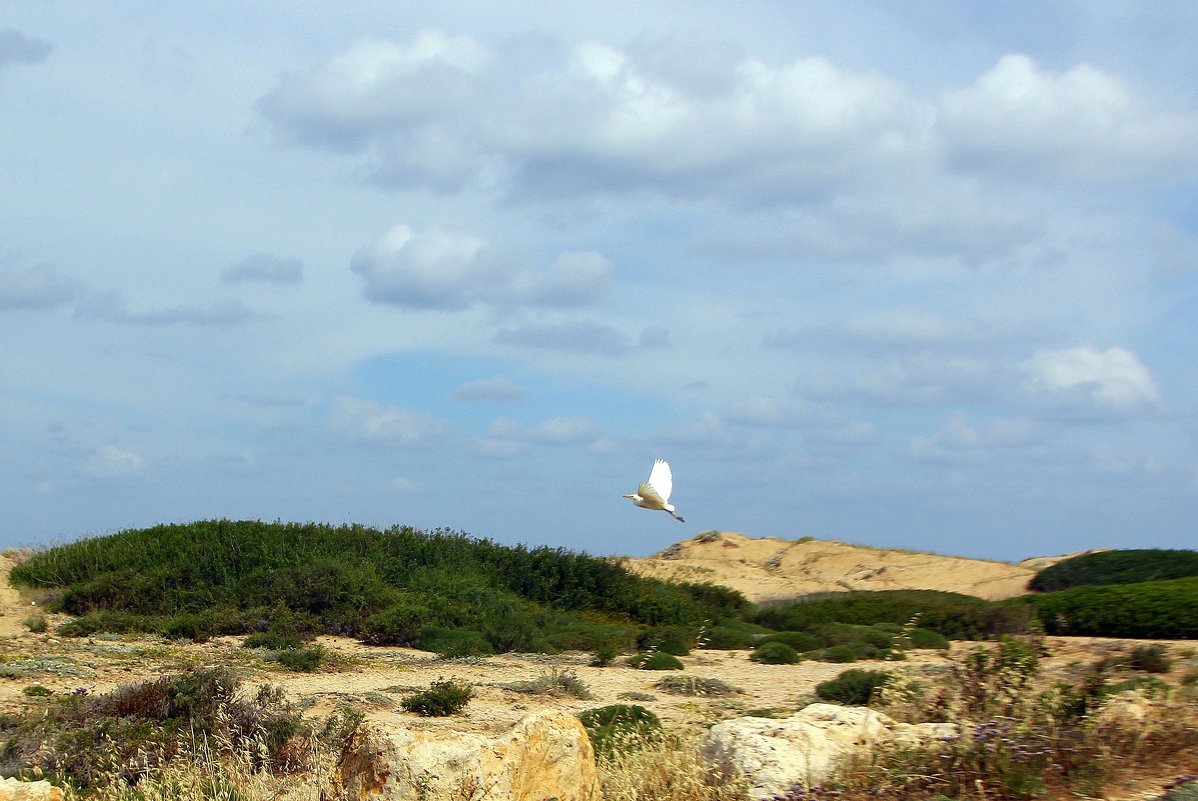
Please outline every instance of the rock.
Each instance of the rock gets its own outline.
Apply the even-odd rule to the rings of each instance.
[[[900,742],[907,745],[929,744],[954,739],[960,735],[960,728],[954,724],[902,724],[874,710],[861,707],[843,707],[830,704],[813,704],[785,719],[746,717],[729,720],[712,727],[701,741],[700,750],[709,767],[720,775],[730,778],[737,776],[747,778],[750,798],[768,798],[784,794],[796,784],[810,787],[827,779],[841,760],[883,742]]]
[[[0,801],[64,801],[65,797],[62,790],[46,781],[33,781],[25,782],[12,778],[0,779]]]
[[[361,728],[346,747],[334,779],[333,798],[351,801],[366,799],[485,799],[489,801],[601,801],[593,749],[578,718],[566,711],[548,710],[529,715],[506,734],[494,739],[480,734],[425,731],[369,725]]]

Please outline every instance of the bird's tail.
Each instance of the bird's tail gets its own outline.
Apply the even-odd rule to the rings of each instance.
[[[677,521],[681,522],[685,522],[684,518],[675,512],[670,510],[670,513]]]

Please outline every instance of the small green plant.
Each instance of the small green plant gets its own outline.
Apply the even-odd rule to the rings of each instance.
[[[327,654],[322,646],[316,645],[311,647],[301,648],[292,648],[271,653],[265,658],[269,661],[278,662],[287,669],[294,672],[313,672],[325,661]]]
[[[246,637],[242,644],[243,648],[262,648],[275,651],[300,648],[303,644],[300,635],[294,632],[283,632],[268,630],[269,631],[255,633]]]
[[[819,661],[838,663],[849,663],[857,661],[858,655],[855,649],[851,645],[843,644],[820,649],[806,655],[810,658]]]
[[[25,686],[22,691],[24,695],[31,697],[48,697],[53,695],[53,691],[39,684]]]
[[[578,677],[576,672],[571,670],[559,670],[554,668],[529,681],[504,683],[499,686],[513,691],[530,694],[565,695],[587,700],[593,696],[584,681]]]
[[[624,751],[636,749],[659,737],[662,731],[660,720],[654,713],[639,705],[615,704],[583,711],[578,714],[596,753],[600,757],[609,756],[615,751]]]
[[[823,700],[838,702],[847,705],[867,705],[873,697],[890,679],[890,674],[884,671],[851,669],[841,673],[834,679],[819,683],[815,689],[816,695]]]
[[[782,631],[767,635],[757,640],[757,644],[761,645],[771,642],[783,642],[798,652],[802,653],[819,649],[824,643],[819,637],[808,632],[792,631]]]
[[[635,654],[627,659],[627,664],[642,670],[683,670],[685,665],[674,655],[658,651]]]
[[[21,622],[27,629],[30,633],[45,633],[48,628],[47,618],[43,615],[32,615]]]
[[[1172,666],[1172,661],[1168,656],[1164,646],[1159,644],[1136,646],[1131,652],[1128,665],[1134,669],[1150,673],[1168,673]]]
[[[605,667],[611,665],[619,654],[620,650],[616,644],[611,642],[598,644],[589,665],[596,667]]]
[[[669,676],[655,683],[655,687],[665,692],[676,695],[711,697],[733,696],[743,691],[719,679],[711,678],[684,676]]]
[[[427,717],[442,717],[456,714],[464,709],[473,696],[473,688],[466,681],[451,679],[439,679],[431,684],[429,689],[406,696],[402,701],[402,705],[405,710]]]
[[[765,643],[757,647],[749,656],[750,660],[764,664],[798,664],[801,660],[801,655],[784,642],[775,641]]]

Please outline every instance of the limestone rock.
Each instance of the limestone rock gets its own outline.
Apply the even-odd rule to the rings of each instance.
[[[489,801],[601,801],[594,754],[584,728],[574,715],[557,709],[530,714],[506,734],[494,739],[480,734],[422,731],[373,725],[361,728],[348,745],[337,770],[333,797],[344,801],[432,799],[485,799]]]
[[[0,801],[64,801],[64,795],[62,790],[46,781],[35,781],[25,782],[12,778],[0,779]]]
[[[825,780],[842,759],[867,750],[880,743],[925,744],[954,739],[961,733],[955,724],[902,724],[874,710],[861,707],[843,707],[830,704],[813,704],[785,719],[746,717],[729,720],[712,727],[700,743],[701,753],[711,769],[726,777],[740,776],[747,779],[751,798],[768,798],[783,794],[794,785],[812,786]]]

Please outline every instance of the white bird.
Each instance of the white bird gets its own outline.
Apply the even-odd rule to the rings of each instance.
[[[636,493],[622,496],[631,499],[636,506],[653,510],[662,510],[667,512],[679,522],[684,522],[683,518],[676,513],[675,507],[668,502],[672,489],[672,475],[668,462],[658,459],[654,463],[648,480],[640,483]]]

